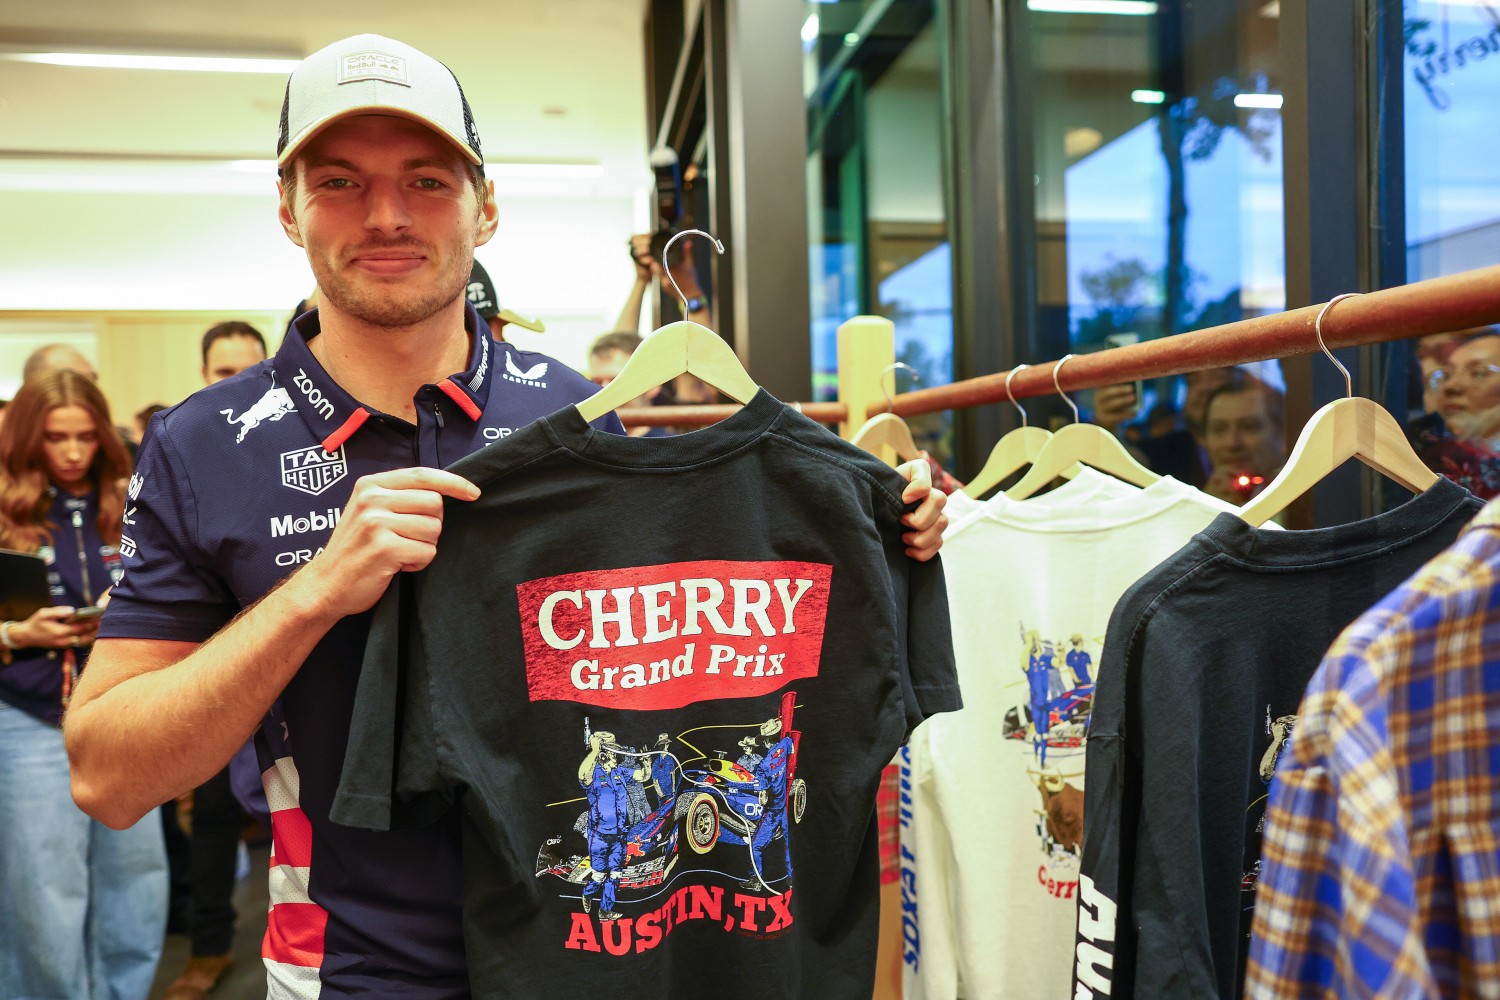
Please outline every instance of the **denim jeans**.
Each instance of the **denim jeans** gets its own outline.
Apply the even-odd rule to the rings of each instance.
[[[154,810],[128,830],[114,831],[84,814],[71,799],[67,759],[60,730],[0,701],[0,996],[12,1000],[143,1000],[148,996],[163,945],[167,899],[167,878],[161,823]]]

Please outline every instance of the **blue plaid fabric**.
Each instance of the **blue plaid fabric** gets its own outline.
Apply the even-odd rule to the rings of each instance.
[[[1302,703],[1290,753],[1284,754],[1271,790],[1246,983],[1247,997],[1500,998],[1500,585],[1500,507],[1491,502],[1451,547],[1343,632],[1316,673]]]

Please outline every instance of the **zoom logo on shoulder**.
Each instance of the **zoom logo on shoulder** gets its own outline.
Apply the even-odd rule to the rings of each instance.
[[[314,410],[326,420],[333,420],[335,413],[334,405],[314,383],[311,377],[307,375],[304,369],[299,368],[297,374],[293,379],[294,384]]]

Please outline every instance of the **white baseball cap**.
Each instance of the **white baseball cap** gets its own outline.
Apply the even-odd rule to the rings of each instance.
[[[473,164],[483,166],[480,142],[471,112],[455,74],[442,63],[404,43],[375,34],[363,34],[340,40],[306,57],[289,77],[281,115],[277,149],[277,166],[282,169],[310,139],[328,125],[350,115],[366,113],[388,114],[416,120],[449,139]]]

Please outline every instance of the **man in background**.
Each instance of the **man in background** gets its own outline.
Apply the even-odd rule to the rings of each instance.
[[[1204,441],[1210,465],[1204,491],[1229,503],[1240,505],[1262,490],[1286,461],[1284,402],[1281,393],[1252,376],[1237,371],[1231,380],[1210,394],[1204,404]]]
[[[229,770],[227,766],[192,791],[192,830],[187,838],[187,932],[193,944],[186,965],[163,995],[163,1000],[201,1000],[218,984],[233,962],[229,948],[234,942],[234,882],[246,816],[229,785]],[[212,386],[266,360],[266,337],[248,322],[230,319],[210,326],[202,335],[202,383]],[[172,873],[172,911],[181,912],[176,864]],[[162,807],[175,823],[175,804],[169,803]]]
[[[163,1000],[202,1000],[218,983],[232,963],[231,948],[237,914],[232,901],[241,837],[247,817],[232,792],[229,765],[192,791],[191,826],[186,854],[188,899],[186,927],[191,939],[191,953],[183,970],[166,990]],[[206,331],[201,343],[202,375],[205,385],[213,385],[263,361],[267,356],[265,338],[252,324],[233,320],[216,324]],[[174,864],[174,912],[181,912],[177,873]],[[171,813],[175,823],[175,802],[162,807]]]
[[[211,385],[228,378],[264,360],[268,356],[264,336],[252,325],[239,321],[227,321],[212,326],[205,332],[202,342],[202,375],[205,385]]]
[[[598,337],[590,347],[586,374],[597,384],[602,387],[613,381],[642,342],[642,338],[632,331],[619,331]],[[660,386],[655,386],[625,405],[629,407],[644,407],[652,405],[664,389]],[[669,436],[670,432],[664,427],[635,426],[627,429],[629,436],[656,437]]]
[[[83,375],[94,382],[98,382],[98,372],[87,358],[74,348],[65,344],[50,344],[37,349],[24,361],[22,378],[24,383],[45,372],[60,369],[71,370]]]

